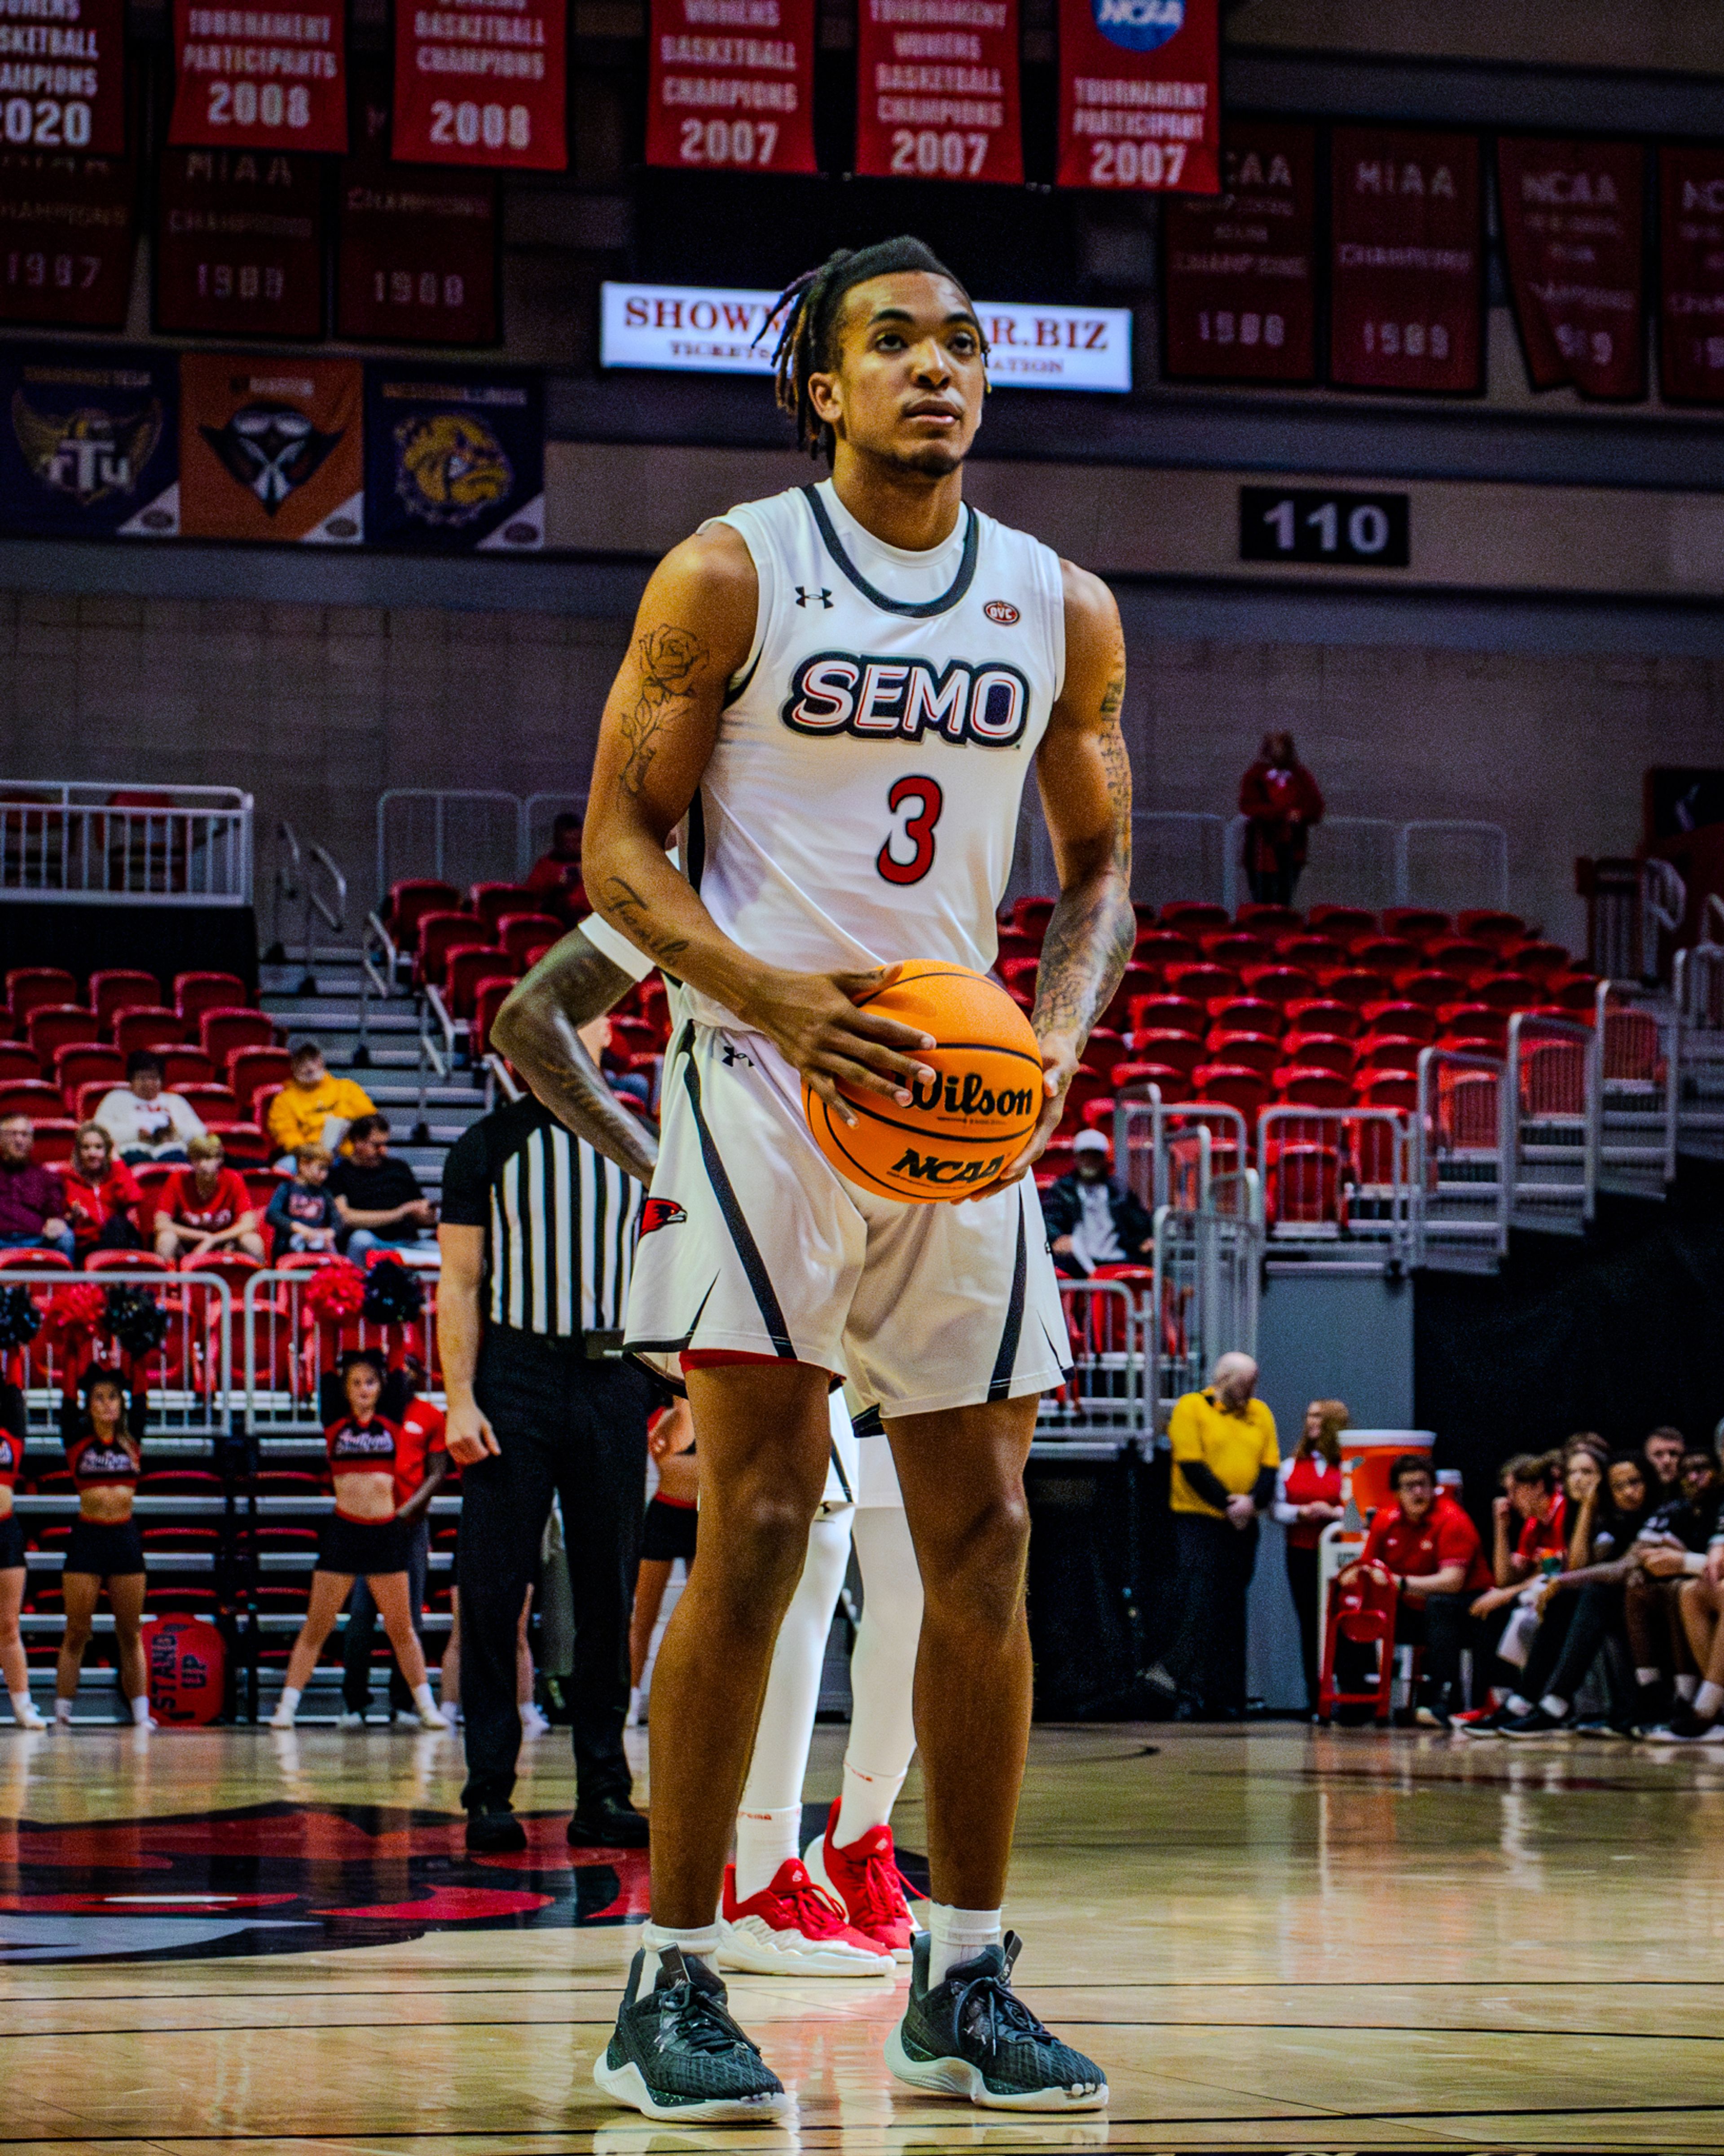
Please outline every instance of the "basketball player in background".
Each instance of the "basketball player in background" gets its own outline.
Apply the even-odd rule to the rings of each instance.
[[[597,2080],[618,2100],[661,2119],[772,2118],[787,2107],[782,2086],[730,2015],[712,1961],[726,1851],[778,1623],[801,1571],[827,1468],[831,1373],[882,1413],[926,1593],[916,1701],[928,1805],[931,1910],[887,2064],[910,2086],[1005,2109],[1096,2109],[1107,2100],[1101,2071],[1047,2032],[1010,1989],[1016,1938],[1001,1933],[1001,1904],[1029,1732],[1031,1670],[1024,1598],[1028,1523],[1022,1477],[1040,1393],[1061,1381],[1065,1330],[1029,1165],[1058,1123],[1071,1074],[1131,952],[1129,767],[1119,726],[1125,654],[1115,603],[1101,583],[963,504],[961,476],[986,394],[983,331],[965,290],[921,243],[900,239],[831,259],[788,295],[778,386],[803,444],[832,459],[830,480],[735,509],[671,551],[651,578],[603,721],[583,842],[586,890],[601,915],[683,983],[688,1014],[667,1063],[660,1154],[634,1273],[625,1344],[681,1368],[703,1460],[704,1554],[659,1649],[653,1714],[653,1910]],[[1046,1103],[1035,1135],[1008,1173],[967,1203],[900,1204],[841,1179],[815,1146],[800,1103],[803,1083],[848,1118],[839,1084],[908,1107],[928,1037],[855,1004],[898,961],[942,959],[987,970],[1029,766],[1034,762],[1062,888],[1045,939],[1033,1021],[1044,1055]]]

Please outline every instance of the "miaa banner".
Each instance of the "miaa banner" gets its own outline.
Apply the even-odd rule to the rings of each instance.
[[[1058,184],[1071,187],[1215,193],[1219,189],[1219,0],[1060,0],[1060,116]]]
[[[1483,226],[1480,145],[1473,136],[1337,126],[1331,135],[1331,380],[1337,385],[1417,393],[1477,393],[1483,386],[1484,342]]]
[[[544,542],[544,424],[541,377],[531,370],[470,371],[450,367],[408,367],[381,361],[367,367],[367,541],[428,552],[526,552],[541,548]]]
[[[857,173],[875,176],[1022,183],[1018,0],[858,0]]]
[[[393,156],[401,162],[561,172],[567,165],[567,0],[463,0],[460,6],[428,4],[428,0],[397,0]]]
[[[279,153],[168,149],[161,157],[156,248],[156,326],[166,332],[317,339],[323,329],[323,187],[317,160]]]
[[[813,131],[815,0],[651,0],[646,162],[677,169],[813,173],[816,168]]]
[[[39,536],[172,537],[178,531],[178,377],[177,356],[158,349],[27,344],[6,347],[0,369],[0,528]]]
[[[203,3],[203,0],[173,0],[177,86],[168,140],[175,146],[340,152],[347,147],[345,0],[316,0],[316,12]]]
[[[1588,398],[1636,402],[1645,395],[1643,213],[1644,149],[1639,142],[1502,137],[1497,146],[1500,206],[1510,287],[1530,378],[1535,389],[1570,385]]]

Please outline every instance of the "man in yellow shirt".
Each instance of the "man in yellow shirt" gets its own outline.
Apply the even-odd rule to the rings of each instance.
[[[1280,1456],[1274,1415],[1255,1395],[1258,1365],[1244,1353],[1229,1353],[1218,1358],[1208,1388],[1181,1397],[1168,1422],[1172,1466],[1170,1494],[1178,1554],[1181,1625],[1174,1649],[1146,1674],[1152,1686],[1182,1701],[1182,1711],[1193,1719],[1237,1719],[1245,1707],[1246,1603],[1257,1553],[1259,1516],[1272,1500]]]
[[[289,1082],[271,1103],[268,1113],[268,1132],[280,1154],[290,1158],[297,1146],[321,1144],[333,1152],[339,1149],[347,1127],[357,1116],[373,1112],[373,1104],[357,1081],[330,1074],[321,1048],[315,1042],[302,1041],[291,1050]]]

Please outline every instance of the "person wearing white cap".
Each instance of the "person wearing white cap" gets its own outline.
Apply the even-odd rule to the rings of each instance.
[[[1110,1174],[1111,1147],[1104,1132],[1087,1127],[1075,1138],[1073,1169],[1056,1181],[1044,1195],[1043,1209],[1056,1268],[1066,1276],[1086,1277],[1101,1265],[1147,1263],[1152,1250],[1152,1217],[1135,1196]]]

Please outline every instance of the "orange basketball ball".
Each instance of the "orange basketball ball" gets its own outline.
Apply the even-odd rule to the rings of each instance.
[[[839,1091],[859,1119],[849,1125],[804,1083],[803,1106],[817,1144],[837,1172],[876,1194],[916,1204],[959,1200],[1001,1173],[1018,1155],[1034,1129],[1045,1099],[1041,1051],[1027,1017],[1002,988],[981,973],[947,962],[909,962],[883,987],[858,1000],[859,1005],[932,1036],[937,1046],[917,1053],[938,1080],[917,1084],[909,1105],[841,1086]]]

